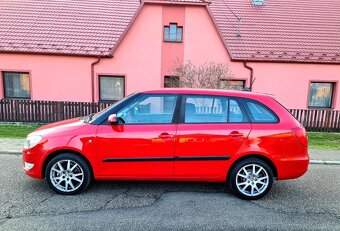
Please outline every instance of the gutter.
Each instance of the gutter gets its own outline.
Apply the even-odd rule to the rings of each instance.
[[[252,86],[254,81],[253,72],[253,68],[247,65],[247,62],[243,62],[245,69],[246,67],[249,71],[250,69],[250,80],[249,87],[249,91],[252,91]]]
[[[96,62],[95,60],[92,64],[91,62],[91,82],[92,98],[92,103],[94,103],[94,81],[95,83],[94,78],[95,78],[94,73],[94,66],[100,62],[101,58],[102,57],[98,56]]]

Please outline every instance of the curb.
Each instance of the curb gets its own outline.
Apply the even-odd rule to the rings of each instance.
[[[0,154],[10,154],[17,155],[21,155],[21,151],[15,150],[0,150]]]
[[[340,161],[326,160],[310,160],[310,164],[318,164],[333,165],[340,165]]]
[[[309,164],[328,165],[340,165],[340,161],[328,160],[310,160],[310,162]],[[15,150],[0,150],[0,155],[3,154],[4,154],[21,155],[21,151]]]

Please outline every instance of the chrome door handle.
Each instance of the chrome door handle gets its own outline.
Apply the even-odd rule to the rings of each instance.
[[[234,137],[242,137],[243,135],[244,134],[237,131],[234,131],[230,133],[229,136]]]
[[[168,133],[162,133],[157,137],[160,138],[164,138],[162,139],[169,138],[173,138],[173,135]]]

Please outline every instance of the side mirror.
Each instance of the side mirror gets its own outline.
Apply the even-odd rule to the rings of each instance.
[[[118,118],[116,114],[111,114],[108,118],[108,122],[111,124],[119,123],[118,122]]]

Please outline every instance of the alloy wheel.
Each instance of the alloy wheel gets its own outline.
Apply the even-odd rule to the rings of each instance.
[[[262,166],[255,164],[248,164],[243,167],[237,172],[236,177],[236,187],[238,188],[239,192],[246,196],[253,197],[260,195],[265,192],[269,184],[269,176],[266,170]]]
[[[82,168],[79,164],[72,160],[59,160],[59,161],[55,163],[52,167],[50,171],[50,180],[53,186],[59,190],[63,192],[72,192],[78,189],[83,184],[84,180],[84,172]]]

